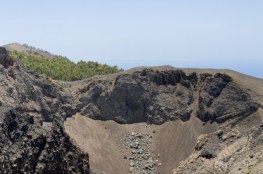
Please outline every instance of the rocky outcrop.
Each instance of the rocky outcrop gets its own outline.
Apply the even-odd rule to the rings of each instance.
[[[89,169],[88,160],[88,155],[81,152],[72,144],[69,138],[59,124],[51,123],[40,123],[33,115],[25,114],[19,114],[13,110],[11,110],[5,113],[1,125],[0,131],[1,133],[1,141],[0,145],[1,151],[0,153],[1,163],[0,167],[1,173],[66,173],[88,173]]]
[[[1,138],[0,143],[0,171],[7,174],[32,173],[89,173],[89,163],[88,154],[84,153],[77,148],[64,131],[63,125],[64,117],[69,116],[63,109],[63,99],[49,80],[25,68],[21,63],[14,60],[8,56],[5,49],[0,48],[0,134]]]
[[[262,173],[263,167],[262,158],[263,160],[263,148],[262,143],[263,137],[262,120],[260,120],[261,114],[258,112],[249,116],[253,118],[246,118],[242,120],[239,124],[231,124],[231,127],[227,127],[225,124],[221,125],[221,129],[214,133],[202,136],[198,139],[197,144],[195,150],[191,156],[186,160],[181,162],[179,166],[173,171],[173,174],[181,174],[194,173],[198,174],[209,173],[213,173],[217,174],[226,173],[234,174],[238,173],[242,174],[246,173],[257,174]]]
[[[186,121],[192,116],[196,116],[205,122],[210,121],[222,122],[228,119],[248,115],[256,111],[259,105],[253,101],[248,93],[233,81],[231,77],[227,75],[219,73],[214,74],[202,73],[199,74],[195,73],[186,74],[181,70],[168,70],[164,71],[147,71],[135,72],[131,74],[121,74],[106,80],[92,80],[88,82],[86,86],[79,91],[79,103],[77,107],[82,114],[95,119],[106,120],[114,120],[120,123],[131,123],[146,122],[156,124],[161,124],[167,121],[171,121],[179,119]]]

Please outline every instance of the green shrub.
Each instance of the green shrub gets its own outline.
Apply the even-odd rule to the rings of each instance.
[[[124,70],[118,68],[117,66],[111,66],[104,64],[99,64],[98,62],[88,61],[89,62],[84,61],[80,61],[76,63],[75,63],[64,57],[60,56],[55,56],[55,58],[49,58],[33,54],[31,54],[24,52],[23,52],[12,51],[8,53],[14,58],[19,60],[29,68],[37,72],[55,80],[72,81],[79,80],[91,77],[97,75],[104,75],[108,74],[117,73]]]
[[[141,75],[144,76],[149,72],[153,72],[155,71],[151,68],[144,68],[142,71]]]

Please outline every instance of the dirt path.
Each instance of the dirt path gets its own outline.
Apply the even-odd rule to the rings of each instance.
[[[198,136],[203,133],[207,133],[215,131],[217,128],[217,124],[209,124],[203,125],[198,119],[193,118],[186,122],[178,121],[170,122],[160,125],[149,125],[145,123],[129,124],[119,124],[113,121],[103,121],[93,120],[78,114],[67,119],[64,124],[66,131],[82,150],[89,153],[90,157],[90,166],[92,171],[98,173],[115,174],[138,173],[170,173],[178,165],[180,161],[185,159],[192,153]]]

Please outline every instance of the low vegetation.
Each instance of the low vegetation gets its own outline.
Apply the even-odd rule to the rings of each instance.
[[[141,73],[142,76],[146,76],[146,74],[150,72],[154,72],[158,73],[159,71],[160,70],[155,70],[151,68],[144,68]]]
[[[84,61],[80,61],[76,63],[73,62],[66,58],[61,56],[57,56],[54,58],[49,58],[38,55],[27,53],[26,52],[10,51],[9,53],[13,58],[18,59],[23,63],[29,68],[37,72],[55,80],[72,81],[79,80],[97,75],[103,75],[115,73],[119,72],[124,70],[118,68],[117,66],[111,66],[104,64],[99,64],[98,62],[88,61],[89,62]]]

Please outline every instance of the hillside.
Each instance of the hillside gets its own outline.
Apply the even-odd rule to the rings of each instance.
[[[9,51],[10,56],[14,58],[19,60],[29,68],[34,71],[44,75],[50,78],[55,80],[72,81],[79,80],[87,78],[98,75],[101,75],[117,73],[124,70],[118,68],[117,66],[109,66],[105,64],[100,64],[97,62],[90,61],[86,62],[87,61],[81,61],[76,63],[64,57],[54,55],[46,51],[32,47],[31,46],[18,44],[10,44],[5,46]]]
[[[144,67],[107,75],[96,76],[73,82],[50,80],[27,68],[19,61],[9,56],[4,48],[0,48],[0,133],[1,137],[0,144],[0,172],[5,173],[91,173],[124,174],[128,173],[149,174],[186,174],[190,173],[205,174],[211,173],[220,174],[224,173],[243,174],[260,174],[263,170],[263,80],[228,70],[194,69],[181,69],[168,66],[164,67]]]
[[[58,57],[58,55],[51,54],[50,52],[30,46],[26,44],[15,43],[11,43],[9,44],[3,46],[3,47],[10,51],[24,52],[27,53],[35,55],[44,57],[52,59],[53,58]]]

